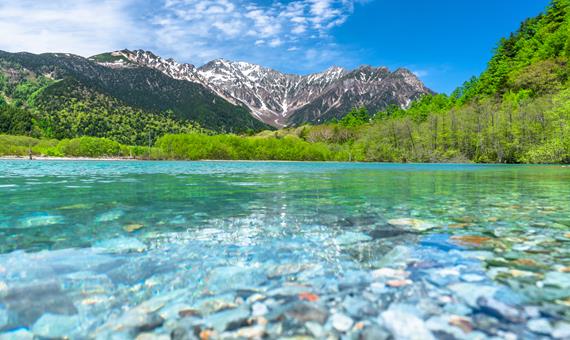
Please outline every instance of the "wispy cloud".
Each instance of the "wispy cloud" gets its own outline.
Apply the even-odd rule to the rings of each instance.
[[[55,0],[47,1],[25,0],[0,0],[0,49],[15,51],[46,52],[50,51],[69,52],[87,56],[103,52],[127,47],[149,49],[166,56],[172,56],[182,61],[200,64],[216,58],[241,59],[277,67],[281,65],[290,69],[291,64],[297,64],[294,68],[307,70],[333,63],[342,63],[342,59],[350,58],[335,43],[331,30],[342,25],[355,10],[355,4],[366,0],[301,0],[268,2],[259,0]]]
[[[128,8],[133,4],[133,0],[118,1],[110,0],[76,0],[72,1],[60,0],[41,1],[31,0],[0,0],[0,48],[11,51],[48,52],[68,52],[83,55],[90,55],[111,49],[130,41],[135,43],[142,42],[145,35],[137,26],[128,12]]]
[[[274,2],[266,6],[250,0],[166,0],[162,10],[153,17],[152,21],[156,28],[157,41],[164,43],[169,52],[180,58],[193,60],[200,63],[216,57],[243,58],[263,56],[273,58],[271,54],[282,53],[283,63],[291,59],[291,53],[295,53],[297,62],[299,56],[307,63],[314,63],[317,59],[324,63],[331,61],[322,59],[323,55],[332,55],[332,49],[336,47],[330,34],[331,30],[343,24],[354,10],[355,0],[297,0],[289,2]],[[325,52],[319,53],[301,53],[316,48]],[[259,53],[262,48],[266,49],[264,53]]]

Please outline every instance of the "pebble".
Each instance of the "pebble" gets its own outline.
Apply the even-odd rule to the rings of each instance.
[[[465,337],[465,333],[466,334],[470,332],[465,332],[462,328],[458,327],[454,324],[452,324],[449,316],[445,315],[443,316],[436,316],[432,317],[426,321],[426,327],[431,331],[439,335],[437,337],[442,337],[441,335],[442,333],[452,338],[460,339]]]
[[[189,340],[194,339],[190,336],[190,332],[183,327],[178,327],[174,329],[173,329],[170,335],[171,340]]]
[[[95,222],[100,223],[102,223],[114,221],[118,219],[124,215],[124,212],[121,210],[112,210],[101,214],[96,217]]]
[[[386,340],[390,338],[390,333],[376,325],[371,325],[367,327],[361,332],[360,339],[361,340]]]
[[[0,306],[0,330],[4,328],[8,323],[8,314],[7,310],[6,310]]]
[[[410,273],[403,270],[390,268],[381,268],[371,272],[371,275],[373,279],[387,278],[407,278],[410,274]]]
[[[259,339],[263,337],[264,336],[266,332],[264,327],[260,326],[251,326],[253,327],[248,327],[240,328],[235,334],[237,338],[255,339]]]
[[[209,316],[205,319],[206,324],[211,327],[215,330],[220,333],[229,329],[230,328],[237,328],[243,324],[249,318],[250,314],[248,309],[242,308],[237,308],[216,313]]]
[[[142,224],[129,224],[131,225],[126,225],[123,229],[127,232],[131,233],[141,229],[145,226]]]
[[[547,319],[542,318],[540,319],[535,319],[529,320],[527,324],[527,328],[533,332],[538,334],[549,335],[552,333],[553,329],[550,323]]]
[[[332,325],[337,331],[342,332],[346,332],[351,329],[352,325],[353,327],[354,322],[351,318],[343,314],[339,313],[336,313],[331,316],[331,323]]]
[[[479,306],[480,310],[486,313],[495,317],[515,323],[520,323],[524,321],[522,314],[519,310],[494,299],[485,297],[481,297],[477,299],[477,305]]]
[[[315,338],[321,338],[325,335],[325,331],[324,329],[319,323],[310,321],[306,323],[305,322],[305,326],[309,331]]]
[[[193,304],[193,309],[197,311],[199,314],[206,315],[212,314],[225,309],[230,309],[235,308],[238,306],[235,301],[237,297],[231,293],[225,294],[203,298],[199,300]]]
[[[570,289],[570,273],[559,272],[555,271],[556,272],[549,272],[545,275],[544,282],[545,285],[555,286],[560,288],[563,289]]]
[[[552,332],[552,336],[557,339],[570,339],[570,323],[565,322],[561,321],[561,322],[556,323]]]
[[[478,307],[477,300],[481,297],[491,297],[497,292],[498,288],[496,287],[477,284],[469,283],[462,283],[451,284],[448,288],[455,293],[458,297],[466,302],[469,306],[474,307]]]
[[[31,228],[47,226],[63,223],[63,217],[58,215],[53,215],[42,213],[37,213],[30,216],[24,218],[20,220],[20,226],[23,228]]]
[[[0,333],[0,340],[33,340],[35,335],[26,329],[19,329],[13,331],[4,333]]]
[[[414,282],[410,280],[391,280],[386,282],[386,285],[390,287],[397,288],[398,288],[410,285]]]
[[[145,333],[141,333],[134,339],[137,340],[171,340],[171,336],[169,335],[163,334]]]
[[[434,336],[426,326],[423,320],[412,314],[396,309],[389,309],[389,310],[382,312],[380,316],[380,320],[393,335],[396,339],[407,340],[435,340]]]
[[[41,318],[37,320],[32,329],[33,332],[36,336],[46,338],[72,338],[74,334],[78,331],[79,323],[79,316],[75,316],[50,314],[44,314]]]
[[[268,313],[268,309],[266,305],[262,303],[257,302],[252,305],[252,316],[256,317],[257,316],[262,316]]]
[[[106,253],[113,253],[118,254],[125,253],[142,252],[147,249],[146,245],[137,239],[135,238],[122,237],[95,243],[94,248],[98,251]]]
[[[334,240],[334,242],[338,245],[348,245],[358,243],[371,241],[373,239],[370,236],[362,233],[352,232],[346,232],[342,234],[337,236]]]
[[[417,231],[426,231],[435,228],[434,224],[429,222],[417,219],[411,218],[401,218],[397,219],[391,219],[386,222],[391,225],[397,227],[401,227],[410,228]]]
[[[209,291],[219,293],[232,290],[247,289],[260,286],[267,278],[265,274],[261,270],[248,268],[237,266],[229,266],[225,267],[218,267],[210,271],[206,279]]]
[[[472,283],[475,282],[480,282],[485,280],[485,277],[481,275],[473,274],[464,274],[466,275],[462,275],[461,278],[463,281]]]
[[[316,305],[303,302],[297,302],[285,307],[284,306],[285,310],[284,314],[289,317],[299,322],[304,323],[310,321],[316,322],[320,324],[324,324],[328,317],[328,314],[326,310]]]

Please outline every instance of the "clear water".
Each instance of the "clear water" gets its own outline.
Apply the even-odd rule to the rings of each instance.
[[[570,284],[565,282],[570,265],[570,168],[558,166],[429,165],[244,162],[200,162],[0,161],[0,331],[32,326],[46,313],[78,316],[77,334],[93,334],[126,311],[151,299],[181,291],[184,296],[175,298],[188,303],[217,292],[245,289],[267,292],[292,282],[309,285],[316,295],[330,294],[330,285],[350,280],[367,271],[388,266],[394,249],[410,251],[416,263],[437,263],[413,269],[414,281],[429,279],[443,289],[430,268],[459,268],[461,275],[474,274],[484,276],[486,284],[502,290],[504,299],[518,306],[541,306],[556,320],[569,319]],[[413,218],[434,227],[426,231],[403,229],[390,220]]]

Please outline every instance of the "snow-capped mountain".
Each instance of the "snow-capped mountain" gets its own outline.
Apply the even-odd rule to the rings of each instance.
[[[139,50],[135,51],[121,50],[90,58],[102,65],[113,68],[136,67],[149,67],[160,71],[170,77],[179,80],[184,80],[200,84],[232,103],[246,106],[254,117],[268,124],[278,127],[303,124],[307,122],[318,123],[341,117],[355,107],[366,106],[372,113],[392,105],[407,107],[414,100],[424,94],[432,93],[413,73],[405,69],[399,69],[393,72],[383,67],[377,68],[369,66],[363,66],[351,71],[338,67],[333,67],[323,72],[303,76],[283,73],[261,66],[244,62],[237,62],[219,59],[210,62],[198,68],[190,64],[181,64],[172,59],[164,59],[150,52]]]

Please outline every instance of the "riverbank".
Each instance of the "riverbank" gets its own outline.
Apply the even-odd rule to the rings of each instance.
[[[151,146],[137,146],[123,145],[105,138],[83,137],[66,140],[40,139],[23,136],[0,135],[0,157],[11,159],[27,159],[31,153],[33,159],[78,160],[153,160],[189,161],[212,160],[235,161],[302,161],[325,162],[367,162],[419,164],[423,163],[468,164],[474,163],[489,164],[507,164],[505,158],[502,162],[492,158],[478,158],[472,159],[462,154],[449,150],[433,154],[427,154],[419,158],[409,157],[405,153],[379,158],[370,156],[370,149],[378,147],[374,145],[361,145],[348,142],[339,144],[309,141],[294,135],[252,136],[188,134],[184,135],[167,135],[160,138]],[[552,160],[516,162],[516,164],[566,164],[567,160],[559,162]]]

